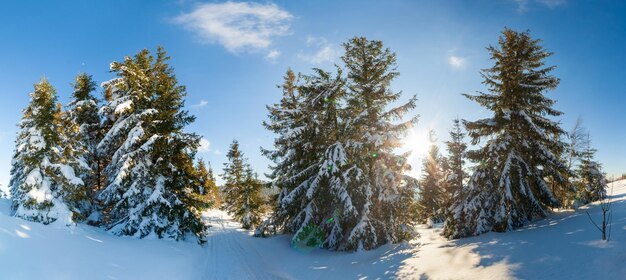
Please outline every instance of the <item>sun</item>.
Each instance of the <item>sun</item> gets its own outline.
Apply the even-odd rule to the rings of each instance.
[[[432,143],[430,142],[427,131],[413,129],[409,131],[409,132],[406,138],[404,139],[403,148],[408,151],[411,151],[411,156],[416,157],[422,157],[427,153],[429,148]]]
[[[403,150],[411,152],[407,160],[412,168],[407,174],[417,178],[421,175],[421,162],[424,157],[428,152],[429,148],[432,144],[428,135],[428,130],[411,129],[403,141]]]

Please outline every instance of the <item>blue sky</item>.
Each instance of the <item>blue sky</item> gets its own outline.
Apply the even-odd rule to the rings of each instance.
[[[402,75],[393,83],[393,88],[405,92],[405,98],[417,93],[419,100],[415,113],[422,115],[414,134],[421,135],[429,128],[436,129],[441,140],[446,140],[451,121],[456,116],[472,120],[488,114],[460,94],[484,89],[478,71],[491,65],[484,47],[495,43],[504,26],[519,30],[531,30],[532,35],[543,39],[546,48],[555,53],[548,62],[559,66],[553,73],[561,79],[561,85],[549,95],[558,101],[556,108],[566,113],[560,120],[568,130],[580,115],[591,134],[600,160],[609,174],[626,173],[626,131],[623,127],[626,120],[626,50],[626,1],[525,0],[433,1],[291,1],[257,2],[184,1],[63,1],[13,1],[3,4],[0,15],[0,92],[3,98],[0,127],[0,181],[4,186],[8,182],[13,142],[22,110],[28,103],[32,85],[45,75],[57,88],[62,102],[67,103],[74,75],[81,72],[91,73],[99,83],[112,78],[108,70],[109,63],[146,48],[153,50],[160,44],[168,51],[179,81],[188,88],[187,107],[198,119],[188,130],[202,134],[208,143],[199,155],[221,170],[228,144],[236,137],[258,173],[266,171],[269,162],[259,154],[259,146],[270,147],[274,136],[260,126],[266,115],[265,104],[276,102],[281,96],[276,87],[288,67],[307,74],[312,67],[330,68],[341,53],[340,44],[355,35],[381,40],[398,55],[398,69]]]

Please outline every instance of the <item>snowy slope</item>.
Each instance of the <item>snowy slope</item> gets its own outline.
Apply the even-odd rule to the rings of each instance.
[[[506,279],[626,279],[626,180],[615,184],[614,220],[612,238],[608,243],[600,241],[600,234],[588,220],[585,211],[598,218],[599,207],[593,206],[575,211],[562,212],[513,232],[505,233],[490,233],[476,237],[453,241],[445,240],[438,235],[439,229],[420,228],[422,236],[409,244],[387,245],[372,251],[356,253],[329,252],[323,250],[301,251],[289,248],[289,237],[281,236],[265,239],[253,238],[221,210],[204,212],[204,219],[211,225],[207,244],[202,247],[192,242],[176,242],[160,240],[142,240],[113,236],[91,227],[81,226],[71,229],[60,226],[43,226],[7,216],[8,207],[5,200],[0,210],[0,279],[326,279]]]

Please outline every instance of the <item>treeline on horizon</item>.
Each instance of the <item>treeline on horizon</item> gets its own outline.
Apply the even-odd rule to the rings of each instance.
[[[460,238],[492,231],[510,231],[532,220],[544,217],[555,207],[569,208],[605,198],[607,181],[599,163],[595,160],[589,134],[580,122],[568,133],[553,118],[563,114],[552,107],[555,101],[545,95],[560,83],[551,73],[555,66],[545,66],[545,59],[551,55],[529,32],[518,32],[505,28],[496,45],[487,47],[494,66],[480,72],[486,91],[464,96],[493,113],[491,117],[475,120],[453,119],[445,157],[433,143],[423,164],[422,178],[408,176],[408,153],[396,154],[405,135],[419,120],[413,112],[417,101],[415,95],[394,108],[403,95],[391,89],[391,84],[398,75],[396,55],[379,41],[357,36],[344,43],[341,64],[327,70],[315,68],[308,74],[297,74],[289,68],[284,77],[280,102],[267,106],[268,117],[262,125],[276,135],[273,147],[261,148],[261,153],[273,162],[268,183],[260,181],[235,141],[231,144],[223,170],[224,185],[218,188],[212,168],[196,155],[201,137],[185,131],[186,126],[196,120],[184,108],[186,90],[177,80],[164,50],[160,46],[154,56],[147,49],[109,66],[115,78],[102,84],[102,98],[95,97],[96,84],[88,74],[76,76],[71,101],[64,107],[58,102],[55,88],[44,78],[35,85],[29,105],[24,109],[13,158],[10,185],[13,216],[46,224],[57,222],[69,224],[82,222],[101,227],[115,234],[139,237],[153,236],[180,240],[191,234],[204,243],[206,227],[199,214],[205,208],[220,207],[230,213],[247,229],[255,229],[257,237],[280,233],[292,234],[292,245],[351,251],[369,249],[414,238],[416,223],[444,223],[443,235],[449,238]],[[478,148],[468,151],[469,142]]]

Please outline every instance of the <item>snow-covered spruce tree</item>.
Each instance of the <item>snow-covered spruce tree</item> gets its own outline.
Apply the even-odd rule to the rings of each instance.
[[[106,185],[98,195],[104,205],[103,220],[107,229],[116,234],[143,237],[152,235],[162,238],[183,239],[187,233],[195,234],[202,242],[205,225],[201,222],[198,208],[202,204],[197,199],[198,185],[197,174],[194,164],[194,156],[199,143],[199,136],[183,132],[184,127],[196,119],[183,109],[184,104],[185,86],[179,85],[171,67],[167,63],[169,58],[163,49],[159,47],[155,58],[146,50],[141,51],[133,57],[126,57],[123,62],[113,62],[110,70],[118,76],[103,84],[107,103],[99,110],[109,128],[97,148],[100,156],[110,156],[105,172],[107,179]]]
[[[491,68],[483,70],[481,74],[490,92],[467,97],[493,112],[493,117],[465,123],[473,144],[477,144],[482,138],[487,140],[486,145],[480,149],[468,152],[468,157],[477,164],[477,168],[459,200],[453,206],[452,218],[444,230],[444,236],[455,238],[479,234],[489,231],[503,232],[521,226],[526,222],[535,218],[547,216],[548,206],[558,206],[559,202],[553,195],[546,179],[556,182],[563,182],[562,171],[565,167],[558,155],[563,148],[563,143],[558,140],[563,132],[558,123],[550,120],[548,116],[557,116],[563,114],[551,107],[556,102],[544,96],[545,92],[554,88],[559,84],[559,79],[549,74],[555,66],[544,67],[544,60],[552,54],[539,45],[540,41],[531,38],[528,32],[516,32],[506,28],[499,40],[499,48],[491,46],[487,48],[496,64]]]
[[[67,224],[71,224],[85,215],[83,211],[86,200],[86,195],[83,181],[76,176],[74,168],[79,161],[70,147],[66,149],[65,136],[69,134],[63,122],[61,107],[57,102],[56,91],[46,79],[42,79],[35,87],[35,91],[30,94],[31,98],[30,104],[25,110],[20,126],[21,130],[17,136],[11,171],[10,190],[12,197],[12,211],[15,216],[28,220],[47,224],[57,221]]]
[[[417,121],[417,116],[399,123],[393,123],[402,119],[408,111],[415,107],[416,97],[399,106],[388,110],[387,106],[401,98],[401,92],[392,92],[390,88],[391,81],[400,74],[396,70],[396,55],[383,46],[383,42],[357,37],[344,44],[345,52],[342,58],[347,71],[347,84],[346,107],[344,111],[343,121],[345,125],[345,138],[346,162],[343,176],[347,182],[351,204],[356,215],[347,216],[343,226],[346,236],[339,248],[349,250],[372,249],[389,242],[398,242],[411,237],[412,233],[410,226],[415,218],[410,210],[414,208],[414,183],[410,177],[404,175],[409,166],[406,159],[407,155],[396,155],[393,150],[401,145],[401,139],[409,128]]]
[[[295,75],[286,75],[281,103],[268,107],[270,122],[264,124],[268,129],[278,134],[274,151],[266,151],[266,155],[275,162],[272,175],[273,183],[282,189],[276,213],[276,222],[287,232],[294,233],[294,241],[309,244],[308,240],[301,240],[302,235],[313,232],[316,246],[337,250],[371,249],[388,242],[396,242],[411,237],[410,226],[415,217],[414,189],[415,182],[402,174],[408,167],[405,155],[399,156],[392,153],[393,149],[399,145],[402,134],[415,122],[415,118],[397,125],[390,122],[402,118],[406,112],[415,106],[415,98],[397,108],[386,110],[387,105],[400,97],[400,93],[392,93],[389,89],[389,84],[397,74],[395,70],[395,55],[383,47],[381,41],[369,41],[364,38],[356,38],[343,46],[347,49],[344,60],[349,71],[347,79],[343,78],[339,69],[336,77],[320,69],[314,69],[314,74],[304,76],[302,85],[296,83]],[[345,85],[347,81],[353,82],[350,86]]]
[[[455,222],[452,216],[451,206],[455,204],[456,201],[460,200],[461,192],[463,189],[465,180],[468,176],[464,167],[466,159],[467,147],[465,140],[466,133],[464,132],[460,118],[455,118],[450,133],[450,140],[446,142],[448,156],[445,161],[445,190],[443,207],[445,223],[449,224]]]
[[[314,74],[303,76],[304,84],[299,87],[302,100],[300,108],[304,114],[302,123],[307,125],[297,133],[303,141],[301,146],[304,153],[298,154],[300,157],[297,162],[307,164],[292,177],[287,180],[298,184],[279,200],[278,220],[284,220],[288,221],[285,227],[286,231],[294,233],[293,242],[311,244],[309,238],[319,239],[314,244],[325,248],[336,249],[345,241],[345,222],[353,219],[356,213],[352,204],[350,191],[347,184],[344,167],[347,161],[341,134],[340,111],[339,103],[344,94],[344,80],[339,69],[335,77],[331,74],[320,69],[314,69]],[[321,236],[309,236],[308,232],[318,232]]]
[[[468,176],[464,167],[466,159],[467,147],[465,140],[466,133],[464,131],[460,119],[457,118],[453,120],[452,130],[450,132],[450,140],[445,142],[446,144],[448,155],[445,165],[447,169],[445,172],[446,176],[446,201],[445,205],[446,209],[451,205],[456,194],[462,189],[464,181]]]
[[[265,127],[278,134],[274,144],[275,150],[262,150],[275,164],[272,168],[271,178],[274,186],[281,190],[277,199],[277,208],[273,217],[274,223],[286,232],[294,233],[294,242],[298,241],[303,233],[310,231],[321,232],[328,232],[327,238],[323,238],[317,245],[335,249],[340,239],[336,237],[341,234],[339,212],[334,209],[342,209],[340,200],[331,197],[341,197],[346,191],[344,186],[340,186],[340,181],[329,178],[341,174],[339,163],[343,150],[339,137],[339,104],[344,92],[344,83],[339,70],[336,77],[320,69],[314,69],[314,74],[302,77],[304,84],[299,85],[292,71],[288,70],[282,89],[284,93],[280,103],[268,107],[270,122],[264,122]],[[335,184],[335,188],[331,189],[329,184]],[[318,201],[321,197],[326,201]]]
[[[205,164],[202,159],[198,159],[196,167],[198,173],[197,177],[199,181],[197,184],[199,187],[199,191],[200,199],[204,204],[205,207],[212,208],[218,208],[221,204],[221,200],[218,188],[215,179],[212,168],[209,163],[209,167],[208,171]]]
[[[67,107],[65,114],[67,125],[71,132],[68,136],[68,142],[71,143],[75,151],[79,156],[84,164],[82,171],[78,174],[85,184],[88,196],[92,199],[100,188],[101,167],[98,160],[96,147],[101,138],[100,121],[98,113],[98,99],[91,94],[96,88],[96,84],[90,75],[83,73],[75,77],[74,89],[71,100]]]
[[[279,103],[267,106],[269,120],[263,122],[263,126],[268,130],[273,132],[278,135],[274,141],[274,149],[261,149],[262,154],[272,161],[274,165],[270,167],[271,173],[267,175],[272,181],[273,186],[279,190],[275,212],[273,223],[281,229],[288,223],[294,209],[290,210],[282,207],[279,202],[293,190],[304,175],[299,173],[311,164],[311,160],[306,155],[311,153],[306,153],[304,144],[306,141],[303,136],[303,132],[307,123],[304,120],[305,112],[304,114],[302,98],[298,90],[298,76],[289,68],[284,77],[284,82],[280,87],[282,90],[282,96]]]
[[[421,222],[426,222],[429,220],[436,223],[443,221],[444,217],[445,192],[444,171],[442,165],[442,157],[439,152],[439,148],[436,144],[436,138],[434,135],[434,131],[429,131],[429,140],[431,144],[429,151],[423,161],[422,176],[419,185],[419,197],[417,201],[419,211],[418,215],[418,219]]]
[[[586,132],[586,138],[584,142],[586,146],[580,155],[580,162],[576,171],[579,179],[578,185],[577,198],[582,203],[588,203],[602,199],[606,196],[607,180],[605,175],[602,171],[601,164],[596,161],[594,157],[596,150],[591,147],[591,140],[589,134]]]
[[[250,229],[260,224],[263,215],[262,210],[264,203],[262,193],[263,184],[258,179],[243,154],[239,149],[239,144],[235,139],[230,146],[227,156],[228,161],[224,165],[222,178],[224,179],[224,202],[225,208],[237,221],[241,223],[244,229]]]

